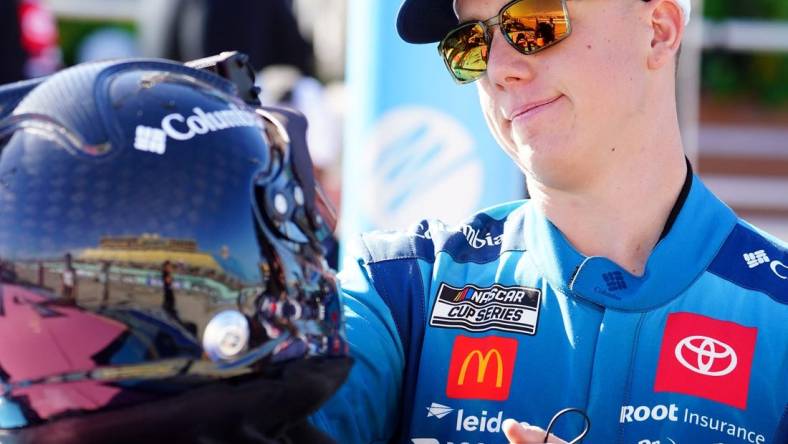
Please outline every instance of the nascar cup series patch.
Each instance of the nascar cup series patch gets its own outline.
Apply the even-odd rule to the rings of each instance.
[[[539,289],[525,287],[494,285],[490,287],[479,287],[471,284],[458,288],[442,282],[429,320],[431,326],[460,329],[477,332],[491,330],[500,330],[533,335],[536,331],[541,294]]]

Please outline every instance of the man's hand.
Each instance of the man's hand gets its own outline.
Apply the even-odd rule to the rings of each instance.
[[[539,444],[544,443],[545,431],[537,426],[528,425],[527,423],[519,423],[513,419],[506,419],[503,424],[503,431],[511,444]],[[548,441],[549,444],[567,444],[565,441],[551,434]]]

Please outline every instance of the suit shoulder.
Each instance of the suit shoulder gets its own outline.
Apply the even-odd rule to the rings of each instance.
[[[436,219],[425,219],[406,230],[381,230],[362,234],[354,246],[353,253],[361,257],[365,262],[370,263],[402,259],[420,259],[434,263],[436,255],[443,252],[449,254],[455,262],[471,262],[482,263],[491,261],[497,258],[503,250],[524,249],[521,240],[523,236],[513,234],[521,231],[523,220],[523,210],[528,201],[516,201],[488,208],[477,213],[456,225],[450,225]]]
[[[740,219],[707,269],[718,276],[743,288],[760,292],[783,304],[788,304],[788,244]]]

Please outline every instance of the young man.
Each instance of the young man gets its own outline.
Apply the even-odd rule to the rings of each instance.
[[[348,263],[341,277],[345,295],[349,339],[358,362],[347,385],[315,419],[343,442],[472,443],[542,443],[548,423],[563,408],[577,408],[582,413],[557,420],[550,442],[561,443],[582,435],[586,414],[591,424],[585,443],[788,443],[788,255],[785,244],[747,224],[708,191],[686,162],[680,139],[675,100],[675,63],[690,9],[688,0],[406,0],[397,19],[400,36],[413,43],[436,42],[451,74],[461,83],[476,82],[487,123],[501,146],[526,175],[532,200],[507,204],[481,212],[457,228],[425,221],[412,233],[377,233],[363,236],[358,260]],[[552,19],[555,41],[539,43],[532,49],[517,44],[516,34]]]

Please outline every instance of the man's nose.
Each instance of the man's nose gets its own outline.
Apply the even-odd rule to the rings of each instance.
[[[487,63],[487,74],[489,81],[493,83],[496,89],[503,90],[509,87],[514,86],[523,82],[530,82],[534,77],[534,69],[532,61],[525,55],[516,50],[506,39],[498,27],[494,31]]]

